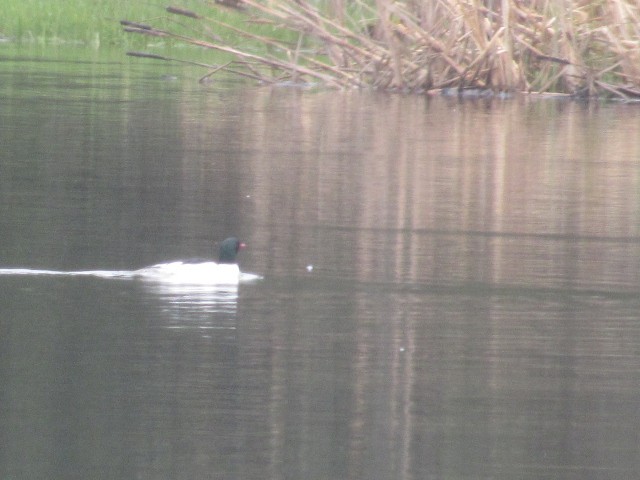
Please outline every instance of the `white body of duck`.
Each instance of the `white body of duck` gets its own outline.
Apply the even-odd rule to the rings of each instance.
[[[241,277],[241,273],[237,264],[221,264],[214,262],[188,263],[178,261],[154,265],[135,271],[135,277],[144,280],[156,282],[186,285],[237,285],[240,281]]]

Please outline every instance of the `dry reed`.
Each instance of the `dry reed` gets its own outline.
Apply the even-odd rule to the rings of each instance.
[[[228,70],[268,83],[319,83],[334,87],[372,87],[380,89],[422,92],[450,88],[500,92],[555,92],[581,96],[613,96],[625,99],[640,98],[640,5],[634,0],[573,1],[551,0],[408,0],[404,1],[336,0],[325,9],[305,0],[218,0],[207,5],[213,9],[234,7],[248,19],[242,28],[178,7],[168,7],[167,12],[204,24],[203,34],[195,34],[196,30],[180,31],[176,21],[176,30],[160,30],[144,24],[122,22],[126,31],[167,37],[234,55],[235,61],[214,70]],[[258,54],[224,43],[218,34],[225,32],[268,46],[268,53]],[[268,24],[296,35],[299,41],[293,42],[254,33],[254,23]]]

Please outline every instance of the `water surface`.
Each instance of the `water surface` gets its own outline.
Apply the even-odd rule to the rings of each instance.
[[[360,92],[311,91],[261,87],[229,79],[204,86],[196,82],[202,72],[143,62],[6,55],[0,61],[0,267],[63,271],[130,270],[173,259],[214,256],[213,242],[237,233],[250,247],[241,255],[241,269],[265,276],[263,281],[221,291],[189,291],[127,279],[60,275],[0,275],[0,476],[4,478],[275,479],[627,479],[640,470],[638,451],[640,424],[640,112],[633,106],[524,99],[478,102]]]

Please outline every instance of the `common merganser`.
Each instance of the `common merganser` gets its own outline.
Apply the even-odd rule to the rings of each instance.
[[[241,274],[237,261],[238,251],[247,246],[235,237],[230,237],[221,242],[219,249],[218,263],[210,261],[178,261],[159,264],[143,268],[134,272],[136,277],[146,280],[164,283],[191,285],[236,285],[240,282]]]

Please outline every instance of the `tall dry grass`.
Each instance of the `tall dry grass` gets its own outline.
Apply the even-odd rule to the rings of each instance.
[[[251,42],[243,48],[224,42],[216,35],[194,35],[194,31],[164,30],[127,22],[127,31],[176,38],[185,42],[229,53],[236,60],[222,67],[265,82],[317,82],[336,87],[373,87],[386,90],[425,91],[454,87],[498,91],[557,92],[583,96],[610,95],[623,98],[640,97],[640,4],[634,0],[530,0],[348,0],[335,0],[324,6],[304,0],[220,0],[207,4],[210,9],[236,8],[246,16],[246,23],[240,27],[217,21],[214,12],[197,13],[170,6],[167,11],[201,23],[202,32],[230,32]],[[285,41],[278,35],[255,34],[255,25],[268,25],[287,33]],[[250,44],[268,45],[266,53],[254,54]]]

